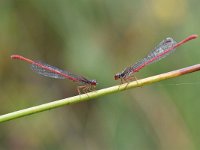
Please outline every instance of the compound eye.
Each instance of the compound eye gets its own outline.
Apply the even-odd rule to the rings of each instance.
[[[118,73],[114,76],[115,80],[118,80],[120,78],[120,74]]]
[[[96,82],[98,81],[94,80],[89,81],[93,84],[91,85],[96,85],[98,83]]]

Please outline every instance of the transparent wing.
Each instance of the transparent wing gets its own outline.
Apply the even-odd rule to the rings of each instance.
[[[44,63],[37,61],[39,62],[36,62],[32,64],[31,69],[35,72],[39,74],[47,77],[59,79],[63,79],[67,78],[74,81],[78,81],[83,83],[87,83],[89,80],[81,76],[73,74],[73,73],[66,71],[60,69],[54,66],[49,65],[49,64]]]
[[[175,50],[174,45],[175,45],[178,43],[172,38],[169,37],[159,43],[147,56],[142,59],[138,61],[133,65],[129,67],[128,67],[122,72],[128,76],[134,72],[137,72],[138,71],[146,65],[156,62],[170,54]]]
[[[177,42],[172,38],[169,37],[159,43],[154,49],[155,50],[153,50],[142,60],[145,62],[150,62],[147,64],[150,64],[158,61],[163,58],[164,58],[170,54],[175,51],[175,48],[173,48],[176,43],[177,45]],[[152,60],[154,61],[151,61]]]
[[[35,72],[41,75],[52,78],[61,79],[65,79],[66,77],[67,75],[68,77],[68,73],[56,67],[52,66],[48,64],[43,63],[38,61],[39,62],[37,62],[33,64],[32,63],[31,69]]]

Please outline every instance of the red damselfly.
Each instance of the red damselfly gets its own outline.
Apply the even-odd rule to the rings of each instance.
[[[27,62],[31,64],[31,69],[35,72],[41,75],[52,78],[61,79],[66,79],[66,78],[73,81],[73,82],[77,82],[83,85],[79,85],[77,88],[78,93],[81,94],[81,89],[85,94],[87,91],[91,91],[96,89],[95,88],[97,84],[96,80],[89,80],[82,76],[76,75],[70,72],[62,70],[58,68],[45,63],[43,63],[39,61],[34,61],[24,57],[20,55],[11,55],[11,59],[16,59],[21,60]]]
[[[147,56],[137,62],[133,65],[130,66],[126,68],[120,73],[118,73],[114,76],[115,80],[116,80],[120,79],[123,84],[123,81],[128,82],[133,79],[131,78],[133,77],[136,79],[134,75],[134,73],[139,71],[140,70],[144,67],[150,64],[160,60],[163,58],[164,58],[172,52],[179,46],[189,41],[198,37],[198,35],[191,35],[180,42],[178,43],[172,38],[169,37],[160,42]]]

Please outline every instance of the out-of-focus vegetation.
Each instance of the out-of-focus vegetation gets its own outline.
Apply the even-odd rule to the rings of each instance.
[[[163,39],[170,36],[179,41],[193,33],[199,34],[200,15],[199,2],[194,0],[161,1],[157,0],[146,1],[114,0],[29,0],[0,0],[0,113],[2,114],[48,102],[77,94],[76,86],[73,82],[66,80],[55,80],[39,76],[31,71],[28,64],[15,60],[10,60],[10,54],[20,54],[35,60],[41,60],[60,68],[72,71],[98,81],[98,89],[120,83],[113,80],[114,74],[122,70],[127,66],[135,62],[146,54]],[[149,150],[191,150],[200,149],[200,117],[200,101],[199,97],[200,79],[200,73],[192,74],[157,84],[128,91],[106,97],[102,97],[98,100],[76,104],[15,120],[1,124],[0,131],[0,149],[73,149],[98,150],[105,149],[114,150],[118,149],[128,150],[132,149]],[[141,78],[195,64],[200,62],[199,38],[182,46],[172,55],[161,61],[147,67],[140,71],[136,76]]]

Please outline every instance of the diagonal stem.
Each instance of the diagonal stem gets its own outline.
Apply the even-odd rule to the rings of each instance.
[[[80,102],[85,101],[92,99],[109,94],[115,93],[133,88],[138,87],[139,87],[157,82],[168,79],[173,78],[186,74],[198,71],[200,70],[200,64],[196,64],[196,65],[191,66],[177,70],[161,74],[142,79],[135,81],[127,83],[120,85],[114,86],[107,88],[102,89],[97,91],[94,91],[89,93],[76,96],[59,100],[58,100],[44,104],[28,108],[13,112],[3,115],[0,116],[0,122],[3,122],[22,117],[48,110],[67,105]]]

